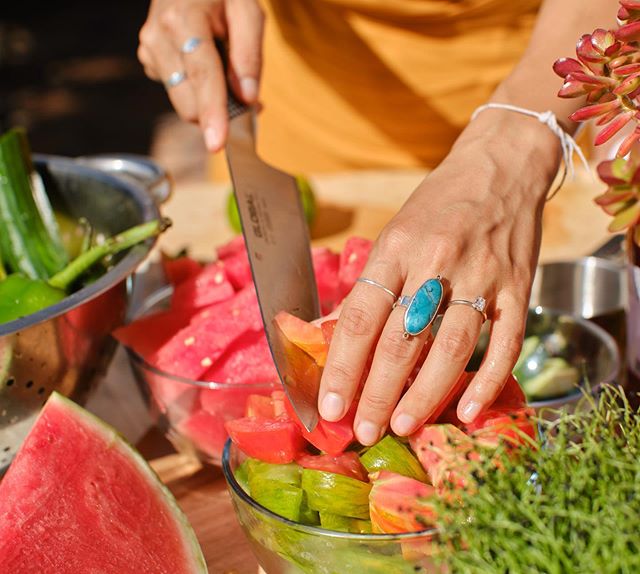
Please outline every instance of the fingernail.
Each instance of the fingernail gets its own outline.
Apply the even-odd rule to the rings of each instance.
[[[322,418],[330,422],[340,420],[344,411],[345,403],[343,399],[339,394],[332,392],[328,392],[323,399],[320,408],[320,413]]]
[[[412,416],[408,414],[404,413],[396,417],[393,423],[393,429],[396,434],[404,436],[405,435],[411,434],[417,425],[417,420]]]
[[[215,128],[211,127],[207,127],[204,132],[204,136],[206,147],[211,151],[217,151],[220,147],[222,143],[220,136],[220,132]]]
[[[251,77],[244,77],[240,79],[240,86],[243,98],[247,102],[251,103],[257,100],[258,96],[258,83],[256,79]]]
[[[379,427],[374,423],[365,420],[359,423],[357,427],[356,432],[357,438],[360,443],[365,446],[370,446],[374,444],[378,441],[380,432]]]
[[[481,405],[475,401],[469,401],[463,408],[461,413],[463,422],[469,423],[473,421],[479,413],[481,409]]]

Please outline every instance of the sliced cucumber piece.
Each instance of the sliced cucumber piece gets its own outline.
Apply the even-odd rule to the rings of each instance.
[[[321,512],[325,512],[357,518],[369,519],[369,493],[371,489],[371,485],[367,483],[348,477],[339,474],[311,469],[302,469],[302,487],[306,493],[310,508]]]

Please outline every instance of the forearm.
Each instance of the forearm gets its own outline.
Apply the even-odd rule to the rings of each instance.
[[[577,126],[568,119],[569,115],[581,105],[581,99],[562,99],[556,95],[563,82],[553,71],[553,64],[558,58],[566,56],[575,57],[575,44],[584,33],[590,33],[597,28],[610,28],[614,26],[618,3],[610,0],[546,0],[541,9],[527,50],[509,76],[498,87],[489,101],[510,104],[540,112],[548,110],[554,112],[562,126],[571,134]],[[531,192],[540,198],[544,196],[556,172],[561,150],[558,139],[548,127],[533,118],[502,110],[487,110],[479,115],[464,131],[457,145],[465,145],[481,138],[495,153],[496,161],[501,161],[500,155],[506,152],[505,164],[520,177],[527,177],[532,184]],[[511,151],[516,149],[520,152],[516,154]]]

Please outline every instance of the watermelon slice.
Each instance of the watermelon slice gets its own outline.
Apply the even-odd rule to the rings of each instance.
[[[240,290],[253,282],[250,265],[247,253],[244,249],[242,251],[238,251],[229,255],[222,260],[221,263],[224,267],[230,282],[236,290]]]
[[[343,251],[340,256],[339,279],[339,289],[340,299],[346,297],[353,287],[357,279],[362,273],[368,259],[371,250],[373,246],[373,242],[367,239],[356,237],[352,237],[347,240]]]
[[[54,393],[48,401],[0,485],[0,572],[74,574],[94,572],[104,574],[161,574],[206,573],[207,567],[194,533],[170,492],[161,483],[139,454],[121,439],[113,429],[74,403]]]
[[[199,410],[181,421],[177,426],[178,432],[191,441],[194,447],[209,457],[217,461],[221,459],[222,451],[228,435],[224,426],[224,418],[215,414],[212,414],[204,410]]]
[[[238,235],[228,242],[222,245],[217,247],[216,251],[217,259],[220,260],[224,260],[233,255],[246,250],[244,239],[243,235]]]
[[[158,369],[187,378],[198,380],[218,359],[233,341],[248,330],[259,331],[263,330],[255,289],[252,284],[239,292],[232,298],[207,308],[195,315],[189,325],[176,333],[150,360]]]
[[[220,263],[212,263],[207,265],[196,274],[186,279],[175,287],[171,300],[171,308],[178,309],[194,310],[203,308],[231,298],[235,294],[235,290],[228,278],[224,266]]]
[[[319,299],[322,313],[326,315],[332,311],[341,299],[340,295],[338,274],[340,263],[340,256],[327,248],[313,248],[312,253],[312,257]]]
[[[175,286],[179,284],[193,276],[198,274],[202,269],[202,265],[197,261],[187,256],[181,256],[174,258],[163,252],[161,254],[161,263],[165,276],[169,283]]]

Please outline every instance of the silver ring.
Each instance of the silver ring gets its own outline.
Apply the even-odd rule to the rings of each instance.
[[[190,37],[185,41],[181,47],[180,52],[183,54],[190,54],[194,52],[198,47],[202,43],[203,39],[199,37]]]
[[[392,297],[394,301],[397,299],[397,295],[391,290],[386,287],[380,283],[371,279],[365,278],[360,276],[356,281],[359,282],[371,285],[380,288]]]
[[[186,79],[186,73],[183,71],[174,71],[164,83],[165,88],[169,89],[175,87],[181,83]]]
[[[485,297],[477,296],[474,301],[463,299],[453,299],[448,303],[448,307],[458,304],[465,305],[470,307],[477,311],[481,314],[483,318],[483,322],[487,320],[487,315],[485,311],[487,303]]]

